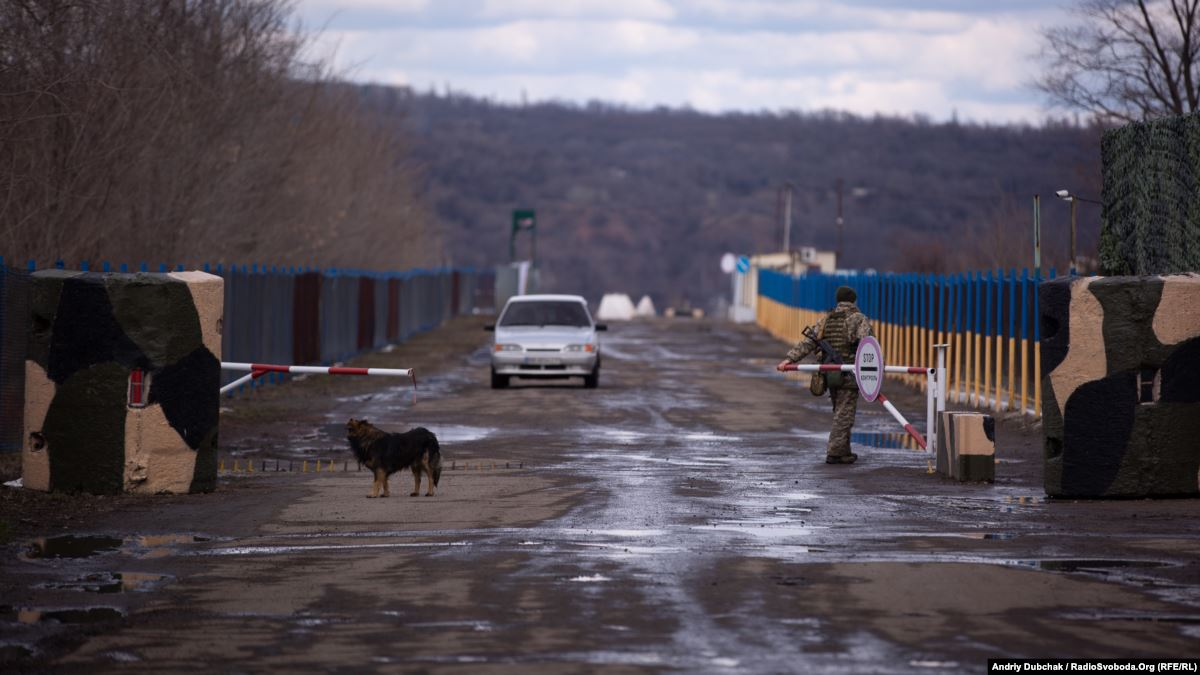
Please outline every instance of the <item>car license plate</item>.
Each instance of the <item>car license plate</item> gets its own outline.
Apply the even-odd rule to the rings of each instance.
[[[555,358],[527,358],[526,363],[530,365],[562,365],[561,359]]]

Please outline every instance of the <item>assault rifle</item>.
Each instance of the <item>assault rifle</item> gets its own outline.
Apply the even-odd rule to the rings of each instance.
[[[813,331],[812,327],[807,327],[802,330],[803,336],[813,341],[820,348],[823,353],[821,363],[842,364],[842,359],[840,355],[832,345],[827,341],[821,338]]]

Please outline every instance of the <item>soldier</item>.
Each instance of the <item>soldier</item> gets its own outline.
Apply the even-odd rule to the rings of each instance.
[[[810,332],[829,343],[840,356],[843,364],[852,364],[860,339],[873,334],[867,316],[861,312],[855,303],[857,296],[855,290],[842,285],[836,292],[836,306]],[[828,379],[830,396],[833,408],[833,423],[828,443],[826,462],[832,464],[851,464],[858,458],[850,449],[850,435],[856,412],[859,391],[853,375],[849,373],[830,373]],[[786,365],[796,363],[819,348],[816,342],[808,337],[804,337],[788,353],[785,359],[776,366],[781,372]]]

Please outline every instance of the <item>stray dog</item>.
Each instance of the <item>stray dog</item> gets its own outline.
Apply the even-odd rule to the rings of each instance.
[[[429,477],[428,489],[425,496],[433,496],[441,475],[441,458],[439,445],[435,435],[422,426],[403,433],[388,433],[372,425],[366,420],[350,419],[347,424],[348,440],[357,459],[360,463],[373,471],[374,481],[369,498],[379,497],[382,489],[382,497],[389,497],[388,476],[410,466],[415,480],[414,490],[409,496],[418,496],[420,489],[422,472]]]

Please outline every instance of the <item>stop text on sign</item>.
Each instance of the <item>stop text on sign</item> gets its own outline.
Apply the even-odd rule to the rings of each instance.
[[[881,391],[885,367],[881,347],[874,337],[868,336],[860,340],[855,357],[855,374],[862,397],[869,402],[875,401]]]

